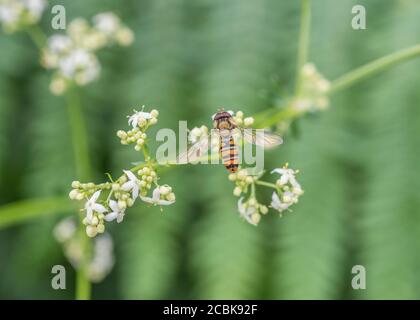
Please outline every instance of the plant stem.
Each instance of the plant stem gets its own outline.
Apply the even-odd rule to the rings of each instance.
[[[298,48],[297,59],[296,82],[295,91],[295,95],[298,96],[301,94],[302,84],[302,69],[306,62],[308,58],[309,44],[310,31],[311,11],[311,0],[301,0],[301,10],[300,31]]]
[[[278,187],[275,184],[267,182],[261,181],[259,181],[259,180],[255,182],[255,184],[267,187],[276,189],[277,191]]]
[[[420,56],[420,44],[409,48],[403,49],[373,61],[348,73],[344,75],[332,82],[329,94],[334,93],[341,90],[349,87],[363,80],[387,69],[391,67],[400,63],[418,56]]]
[[[74,86],[69,88],[66,94],[69,120],[71,129],[73,150],[77,174],[78,178],[83,181],[88,181],[91,176],[91,169],[86,129],[84,116],[79,94]],[[79,235],[81,243],[82,252],[82,256],[79,268],[78,267],[76,278],[76,299],[81,300],[86,300],[90,299],[91,293],[91,285],[87,275],[87,267],[90,259],[91,245],[90,239],[86,235],[84,226],[80,217],[79,231]]]
[[[45,45],[47,41],[47,38],[43,31],[40,29],[38,25],[33,25],[25,29],[35,44],[38,48],[38,49],[42,49]]]
[[[77,174],[78,178],[85,182],[90,178],[91,173],[90,161],[87,137],[87,134],[80,97],[75,87],[70,87],[66,93],[68,112],[71,130],[73,151]]]

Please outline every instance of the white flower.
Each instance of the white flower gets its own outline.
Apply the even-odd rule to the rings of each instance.
[[[110,12],[106,12],[98,14],[97,15],[93,17],[93,21],[95,28],[96,28],[100,31],[106,34],[111,34],[116,32],[120,26],[120,21],[119,19],[114,13]]]
[[[118,202],[114,201],[115,200],[110,200],[109,203],[109,207],[113,211],[106,215],[105,215],[104,219],[109,222],[110,222],[116,219],[118,224],[119,223],[122,222],[125,214],[123,209],[122,211],[118,205]]]
[[[26,8],[31,16],[38,20],[42,14],[47,4],[45,0],[23,0],[23,3]]]
[[[66,56],[59,60],[59,69],[63,76],[69,79],[74,79],[78,85],[82,85],[86,84],[96,79],[99,74],[100,70],[99,64],[95,55],[83,49],[75,49]]]
[[[255,226],[257,225],[260,219],[260,215],[259,215],[257,207],[256,207],[252,205],[248,202],[246,206],[243,202],[244,197],[241,197],[238,201],[238,210],[240,214],[240,216],[244,218],[247,222]]]
[[[111,237],[108,233],[94,239],[93,256],[91,260],[88,265],[88,275],[89,279],[93,282],[99,282],[103,280],[107,276],[114,266],[115,260],[113,252],[113,242]]]
[[[0,4],[0,21],[4,23],[5,24],[9,24],[9,25],[13,24],[18,20],[20,12],[20,6],[8,4],[9,3],[4,3],[6,4]]]
[[[174,200],[170,200],[172,201],[161,199],[161,195],[160,188],[158,187],[156,188],[155,188],[151,197],[140,196],[141,200],[147,203],[149,203],[155,205],[170,205],[174,203],[176,201]]]
[[[123,170],[129,180],[122,185],[121,188],[124,191],[131,191],[132,193],[132,199],[134,200],[138,197],[139,193],[139,181],[135,175],[134,174],[134,173],[128,170]]]
[[[301,185],[297,182],[295,177],[296,171],[293,170],[286,167],[283,168],[279,168],[272,170],[271,174],[276,173],[280,174],[280,178],[278,181],[279,185],[282,186],[287,185],[285,184],[290,183],[294,188],[298,188],[301,189]]]
[[[77,230],[77,226],[73,217],[67,217],[62,220],[54,227],[53,234],[55,238],[58,242],[63,243],[66,241],[70,240]]]
[[[91,222],[93,217],[93,213],[96,212],[101,213],[105,213],[107,210],[103,205],[96,203],[101,193],[101,190],[97,190],[92,196],[86,203],[85,205],[85,209],[87,213],[87,217],[86,215],[88,221]]]
[[[194,144],[199,141],[202,137],[204,137],[208,135],[208,130],[206,126],[201,126],[200,128],[198,127],[194,127],[189,133],[188,138],[191,143]]]
[[[72,46],[72,41],[69,36],[63,35],[52,35],[48,40],[48,47],[53,53],[60,54],[67,50],[68,49]]]
[[[146,120],[152,119],[152,115],[150,113],[146,112],[143,111],[144,107],[143,105],[142,110],[142,111],[133,110],[134,112],[134,114],[130,116],[129,117],[128,123],[134,128],[135,128],[139,125],[142,126],[148,121]]]
[[[289,207],[292,203],[290,202],[286,203],[281,201],[279,197],[276,192],[273,192],[272,197],[271,207],[276,210],[280,212],[280,213],[285,210],[289,208]]]

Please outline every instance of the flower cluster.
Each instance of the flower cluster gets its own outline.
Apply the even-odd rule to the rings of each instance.
[[[276,185],[278,189],[277,192],[273,192],[272,197],[271,207],[276,210],[281,214],[285,210],[289,209],[290,206],[298,202],[298,198],[303,194],[303,190],[300,185],[297,181],[295,176],[299,171],[288,168],[288,163],[282,168],[274,169],[271,173],[276,173],[280,175],[280,178],[276,181]]]
[[[40,19],[45,8],[47,4],[46,0],[0,0],[0,22],[3,26],[3,29],[7,32],[13,32],[31,25],[37,23]]]
[[[236,114],[234,114],[232,115],[233,119],[237,125],[244,127],[251,127],[254,123],[254,118],[252,117],[245,117],[244,119],[244,113],[241,111],[237,111]]]
[[[330,87],[330,82],[323,77],[317,70],[314,64],[308,63],[303,66],[302,72],[302,87],[300,95],[292,100],[292,108],[297,111],[303,113],[309,112],[320,111],[327,109],[329,105],[329,101],[327,93]]]
[[[86,232],[89,237],[93,237],[105,231],[105,223],[116,220],[118,224],[123,221],[127,208],[132,207],[138,198],[147,204],[161,206],[171,205],[175,202],[176,197],[172,189],[168,184],[160,185],[155,162],[145,155],[145,161],[130,170],[123,170],[124,174],[114,181],[110,176],[110,181],[101,184],[87,183],[82,183],[76,180],[72,184],[72,190],[69,195],[72,200],[86,201],[85,202],[83,211],[86,215],[82,222],[86,227]],[[136,150],[147,149],[147,145],[145,139],[146,131],[150,126],[157,123],[158,111],[145,112],[143,107],[141,112],[136,111],[128,120],[133,129],[127,132],[121,130],[117,132],[123,144],[136,143]],[[101,197],[103,193],[107,193],[107,197]],[[139,139],[144,140],[140,144]],[[151,190],[154,185],[153,192]],[[147,195],[151,192],[150,196]]]
[[[86,270],[88,278],[93,282],[100,282],[107,276],[112,269],[115,261],[113,250],[113,242],[111,237],[108,233],[94,239],[91,257],[87,264]],[[82,241],[77,232],[77,225],[75,219],[68,217],[59,222],[56,226],[53,231],[54,236],[59,243],[63,246],[64,253],[66,257],[75,269],[80,268],[81,262],[83,255]]]
[[[51,36],[48,40],[47,45],[42,51],[42,63],[45,68],[55,70],[50,86],[50,89],[54,94],[59,95],[63,93],[69,85],[74,84],[79,86],[83,86],[93,81],[99,76],[101,69],[100,64],[96,56],[95,52],[103,47],[115,44],[126,46],[131,44],[134,39],[133,33],[128,27],[124,26],[116,15],[110,12],[104,12],[93,17],[91,26],[84,18],[77,18],[69,23],[66,34],[58,34]]]
[[[235,187],[233,192],[235,196],[239,197],[243,195],[238,201],[238,210],[241,216],[249,223],[253,225],[258,225],[262,215],[268,214],[268,206],[258,202],[256,195],[256,186],[262,186],[269,187],[275,190],[272,195],[272,201],[269,207],[277,210],[280,214],[287,209],[293,204],[297,203],[299,196],[303,194],[303,191],[295,176],[298,171],[293,170],[288,168],[288,163],[282,168],[275,169],[271,172],[280,174],[280,177],[275,184],[267,182],[261,180],[262,175],[254,175],[246,169],[242,169],[235,173],[229,175],[229,180],[235,182]]]
[[[135,150],[140,151],[145,143],[147,138],[146,130],[151,126],[157,123],[158,119],[159,112],[154,109],[150,112],[144,112],[144,105],[141,111],[134,110],[134,114],[130,116],[128,121],[132,128],[130,131],[118,130],[117,135],[120,139],[122,144],[127,145],[131,144],[135,144]]]

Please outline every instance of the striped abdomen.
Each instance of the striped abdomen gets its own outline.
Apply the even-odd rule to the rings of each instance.
[[[232,136],[227,136],[229,137],[220,137],[220,152],[223,163],[228,171],[232,173],[236,172],[238,169],[239,164],[238,155],[238,150],[234,140]]]

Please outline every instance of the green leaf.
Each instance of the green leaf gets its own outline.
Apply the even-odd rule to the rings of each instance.
[[[25,200],[10,204],[5,205],[0,207],[0,228],[8,227],[15,224],[24,222],[41,216],[54,214],[59,212],[75,210],[76,208],[74,204],[67,198],[57,197],[51,198],[40,198]]]

